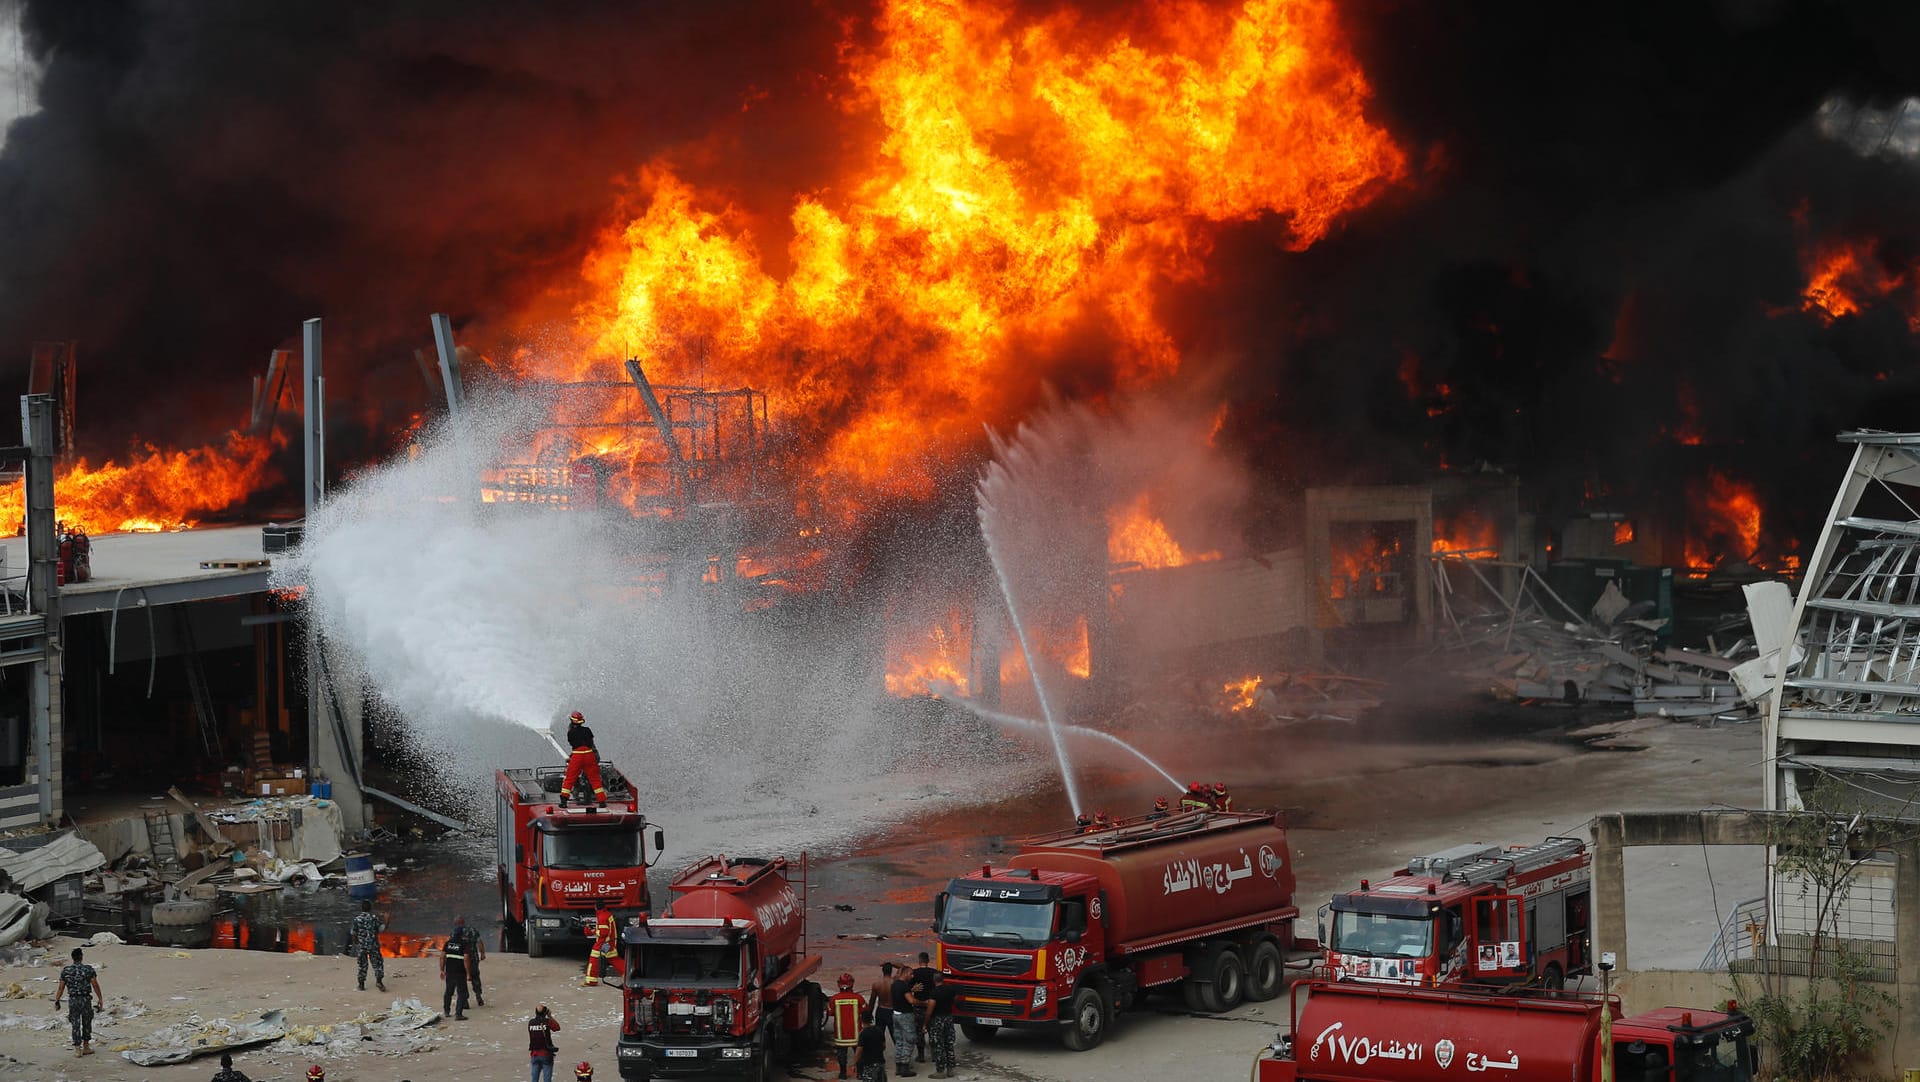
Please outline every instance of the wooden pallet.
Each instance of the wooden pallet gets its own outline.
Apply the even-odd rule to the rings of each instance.
[[[204,569],[229,569],[244,570],[268,567],[271,563],[270,559],[260,558],[239,559],[221,559],[203,560],[199,562],[199,568]]]

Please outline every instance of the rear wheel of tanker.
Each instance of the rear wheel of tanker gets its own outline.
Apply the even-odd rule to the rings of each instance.
[[[523,933],[526,945],[526,952],[530,958],[542,958],[546,952],[546,945],[537,936],[534,931],[533,917],[530,915],[524,920]]]
[[[1246,973],[1245,966],[1238,953],[1231,945],[1224,944],[1216,949],[1210,970],[1212,983],[1207,995],[1210,1010],[1216,1013],[1231,1011],[1242,1003],[1246,994]]]
[[[1080,988],[1069,1001],[1068,1024],[1062,1031],[1062,1040],[1065,1047],[1073,1051],[1086,1051],[1098,1046],[1105,1039],[1109,1010],[1105,997],[1095,985],[1088,984]]]
[[[1564,972],[1558,963],[1551,963],[1543,970],[1540,980],[1540,987],[1545,990],[1558,992],[1565,987]]]
[[[973,1021],[960,1021],[959,1026],[962,1033],[970,1042],[983,1043],[990,1041],[997,1035],[998,1027],[982,1025]]]
[[[527,941],[524,930],[519,922],[512,915],[510,905],[507,899],[502,897],[502,916],[503,950],[514,953],[524,953],[527,949]]]
[[[214,912],[211,902],[191,899],[160,902],[153,907],[152,922],[155,926],[187,927],[210,923]]]
[[[1281,993],[1284,984],[1285,960],[1277,944],[1270,940],[1262,940],[1254,946],[1247,964],[1247,972],[1245,998],[1250,1001],[1261,1002],[1273,999]]]
[[[1184,1003],[1187,1009],[1196,1012],[1207,1012],[1206,985],[1199,980],[1197,971],[1181,982],[1182,986],[1181,990]]]

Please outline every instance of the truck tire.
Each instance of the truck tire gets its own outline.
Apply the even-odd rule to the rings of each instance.
[[[153,906],[152,921],[155,926],[186,927],[210,923],[213,916],[213,907],[211,903],[199,900],[178,900],[161,902]]]
[[[1276,998],[1284,988],[1285,972],[1285,960],[1277,944],[1271,940],[1262,940],[1254,946],[1246,967],[1247,971],[1245,996],[1248,1001],[1263,1002]]]
[[[1090,1050],[1102,1043],[1106,1034],[1110,1010],[1105,997],[1095,984],[1082,985],[1069,1001],[1067,1015],[1068,1023],[1062,1031],[1062,1042],[1067,1049],[1078,1052]]]
[[[1223,1013],[1239,1006],[1244,999],[1246,988],[1245,967],[1238,953],[1231,944],[1219,944],[1209,951],[1202,972],[1210,976],[1210,981],[1202,985],[1201,996],[1203,1008],[1211,1013]]]
[[[527,941],[524,928],[513,916],[508,900],[502,896],[502,916],[503,950],[514,953],[525,953],[527,949]]]
[[[1545,990],[1558,992],[1562,990],[1565,985],[1564,973],[1558,963],[1551,963],[1543,970],[1540,980],[1540,987]]]
[[[992,1026],[984,1026],[970,1020],[959,1021],[959,1027],[962,1033],[971,1043],[986,1043],[990,1041],[997,1035],[998,1027]]]
[[[526,946],[526,952],[530,958],[542,958],[546,952],[546,945],[535,935],[533,918],[530,914],[525,920],[523,930]]]
[[[1189,977],[1181,982],[1183,1001],[1188,1010],[1199,1013],[1208,1011],[1205,996],[1206,985],[1200,980],[1197,972],[1190,972]]]

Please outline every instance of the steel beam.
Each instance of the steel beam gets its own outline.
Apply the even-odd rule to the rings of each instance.
[[[28,698],[35,748],[39,814],[43,822],[52,820],[56,811],[53,788],[57,742],[55,731],[58,724],[60,674],[56,648],[60,618],[59,593],[56,576],[57,548],[53,457],[55,450],[54,418],[56,406],[51,394],[36,394],[21,397],[23,441],[29,450],[25,465],[25,496],[28,549],[28,592],[30,608],[45,619],[43,642],[48,648],[46,657],[36,664]]]
[[[463,380],[449,315],[436,312],[429,317],[439,358],[439,364],[448,404],[449,415],[457,422],[464,412],[465,405]]]

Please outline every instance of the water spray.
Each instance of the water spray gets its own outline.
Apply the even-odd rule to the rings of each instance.
[[[1098,738],[1121,748],[1161,775],[1177,791],[1184,788],[1177,779],[1153,759],[1122,738],[1099,730],[1068,723],[1058,727],[1075,735]],[[998,725],[1032,730],[1046,728],[1041,722],[989,709],[968,699],[949,695],[945,697],[981,718]]]

